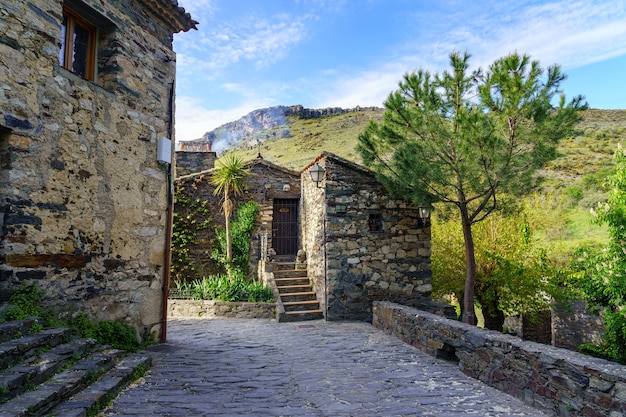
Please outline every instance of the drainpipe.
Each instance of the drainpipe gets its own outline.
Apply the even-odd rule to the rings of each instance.
[[[324,204],[323,225],[324,259],[324,303],[324,321],[327,322],[328,320],[328,281],[327,260],[327,241],[326,218],[327,220],[326,211],[326,207]],[[324,200],[325,202],[325,195]]]
[[[167,166],[167,203],[166,226],[165,246],[164,257],[164,275],[163,288],[162,311],[162,318],[161,343],[165,343],[167,338],[167,321],[168,303],[170,279],[171,259],[171,245],[173,221],[173,176],[172,169],[174,161]],[[172,81],[170,89],[168,108],[168,129],[169,137],[173,144],[175,143],[173,135],[174,103],[174,81]],[[172,159],[176,156],[172,154]]]

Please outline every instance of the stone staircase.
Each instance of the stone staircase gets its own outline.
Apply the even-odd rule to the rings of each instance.
[[[151,356],[145,353],[127,354],[122,351],[98,345],[95,340],[74,337],[70,329],[54,328],[39,330],[38,319],[29,319],[4,323],[0,323],[0,417],[37,416],[81,416],[94,415],[141,373],[145,372],[151,365]]]
[[[284,313],[280,315],[278,322],[297,321],[323,319],[323,313],[321,309],[315,293],[308,278],[306,269],[296,269],[294,262],[276,262],[274,273],[274,279],[281,302],[284,308]]]

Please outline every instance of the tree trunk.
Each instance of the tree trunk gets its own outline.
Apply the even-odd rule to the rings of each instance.
[[[463,312],[461,321],[472,325],[476,325],[476,319],[474,307],[474,297],[476,278],[476,266],[474,242],[469,218],[466,207],[460,207],[463,233],[465,246],[466,270],[466,277],[464,289]]]
[[[230,232],[230,212],[227,213],[225,209],[224,211],[224,227],[226,230],[226,258],[229,262],[233,260],[233,245],[231,241]]]

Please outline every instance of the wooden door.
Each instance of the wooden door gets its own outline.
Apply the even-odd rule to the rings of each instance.
[[[298,248],[298,211],[299,199],[274,199],[273,212],[273,235],[272,246],[277,255],[296,255]]]

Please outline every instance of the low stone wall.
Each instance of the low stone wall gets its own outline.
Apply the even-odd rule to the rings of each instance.
[[[170,299],[168,302],[168,318],[213,318],[218,317],[241,318],[250,318],[271,319],[275,317],[275,303],[231,302],[224,302],[208,300],[190,300]]]
[[[387,302],[375,302],[373,308],[373,325],[389,334],[393,335],[435,357],[458,360],[460,369],[466,374],[502,391],[520,398],[528,404],[548,413],[559,416],[607,416],[611,417],[626,416],[626,366],[580,354],[575,352],[527,341],[497,332],[486,330],[441,317],[409,307]]]

